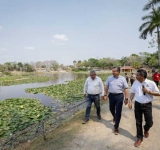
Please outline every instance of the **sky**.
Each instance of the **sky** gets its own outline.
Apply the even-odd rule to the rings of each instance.
[[[0,0],[0,63],[11,62],[15,61],[18,62],[32,62],[50,60],[55,60],[61,64],[68,65],[72,65],[74,60],[87,60],[90,58],[101,58],[108,57],[118,59],[122,58],[124,56],[129,56],[133,53],[146,52],[155,52],[156,48],[149,49],[148,46],[149,37],[146,41],[139,38],[140,33],[138,30],[142,22],[141,17],[149,13],[148,11],[142,11],[143,7],[149,0],[74,0]]]

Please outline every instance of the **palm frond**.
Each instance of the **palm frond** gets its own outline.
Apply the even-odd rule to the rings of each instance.
[[[154,29],[155,31],[157,27],[156,24],[152,24],[147,28],[149,28],[149,32],[151,36],[152,36]]]
[[[145,28],[147,28],[147,25],[148,27],[151,22],[149,21],[144,23],[140,26],[139,30],[140,32]]]
[[[140,38],[145,39],[147,38],[147,33],[148,35],[149,29],[147,28],[141,32],[140,37]]]
[[[153,6],[159,3],[160,3],[160,0],[150,0],[152,1],[148,1],[150,2],[148,3],[144,6],[143,10],[148,10],[152,8],[153,8]]]
[[[142,20],[151,20],[153,17],[153,15],[146,15],[148,16],[144,16],[143,15]]]
[[[142,20],[147,20],[147,22],[145,22],[140,26],[139,31],[141,32],[140,37],[140,38],[145,39],[147,38],[147,35],[148,33],[152,36],[153,31],[157,29],[157,27],[160,27],[160,8],[156,8],[158,9],[153,9],[151,13],[150,11],[150,14],[146,16],[142,17]]]

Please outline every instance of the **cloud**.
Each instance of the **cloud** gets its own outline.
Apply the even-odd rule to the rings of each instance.
[[[2,26],[0,26],[0,32],[2,30]]]
[[[34,50],[36,48],[32,47],[24,47],[25,50]]]
[[[53,36],[53,38],[52,42],[56,44],[64,44],[69,40],[67,36],[62,34],[60,35],[61,34],[57,34]]]

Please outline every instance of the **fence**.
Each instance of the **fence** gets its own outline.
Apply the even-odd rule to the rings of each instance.
[[[71,116],[78,111],[83,109],[85,106],[85,101],[83,101],[69,109],[64,112],[61,112],[55,115],[53,115],[47,119],[37,123],[21,131],[14,134],[9,137],[0,140],[0,150],[10,150],[14,149],[18,146],[21,146],[22,144],[22,149],[24,149],[26,148],[23,148],[23,144],[21,143],[25,143],[31,140],[32,140],[40,135],[43,135],[44,140],[46,140],[46,134],[54,129],[64,120],[65,120]]]

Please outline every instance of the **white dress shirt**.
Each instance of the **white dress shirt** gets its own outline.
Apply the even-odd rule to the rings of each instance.
[[[142,90],[142,86],[143,84],[145,88],[150,91],[153,92],[159,93],[159,90],[154,82],[150,80],[146,79],[145,80],[143,83],[141,83],[137,80],[134,82],[131,88],[131,93],[134,93],[135,95],[134,97],[135,101],[136,101],[143,104],[146,103],[152,102],[154,100],[153,95],[145,93],[145,96]]]
[[[85,95],[87,91],[88,94],[94,94],[92,95],[101,94],[101,96],[104,96],[104,86],[102,81],[101,78],[100,79],[97,75],[94,80],[90,77],[87,78],[85,82],[84,89],[84,93]]]

